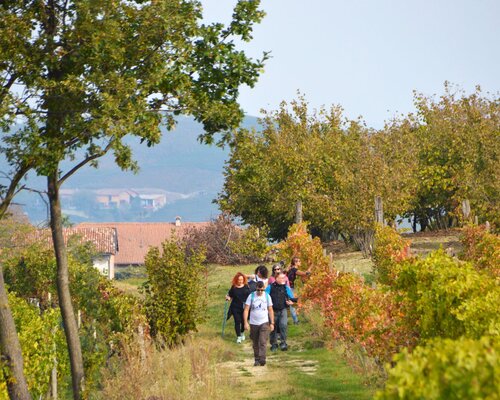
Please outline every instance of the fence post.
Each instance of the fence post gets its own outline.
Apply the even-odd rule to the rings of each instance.
[[[462,212],[465,219],[468,220],[471,212],[470,203],[468,199],[466,199],[462,201]]]
[[[301,200],[298,200],[296,204],[295,221],[295,223],[302,223],[303,219],[302,202]]]
[[[384,218],[383,206],[383,202],[381,196],[375,196],[375,222],[381,224],[381,225],[385,225]]]

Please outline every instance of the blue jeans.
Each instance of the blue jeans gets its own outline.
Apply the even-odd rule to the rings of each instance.
[[[296,309],[292,306],[290,306],[290,311],[293,322],[296,324],[298,323],[298,317],[296,311]]]
[[[288,318],[287,309],[285,308],[282,310],[274,310],[274,322],[275,328],[270,335],[270,339],[271,345],[277,344],[277,338],[280,334],[282,344],[284,341],[286,344],[287,334],[287,326]]]

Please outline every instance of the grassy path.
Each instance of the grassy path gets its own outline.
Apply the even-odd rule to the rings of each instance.
[[[227,360],[220,365],[227,377],[234,385],[233,398],[246,399],[366,399],[372,398],[374,390],[363,383],[363,378],[355,373],[351,369],[339,355],[324,348],[317,348],[321,342],[315,341],[311,327],[303,317],[300,325],[289,325],[289,351],[272,353],[268,351],[268,361],[266,367],[254,367],[252,345],[248,339],[242,344],[236,344],[233,320],[228,321],[225,331],[224,343],[229,355]],[[199,336],[213,340],[220,340],[224,302],[224,296],[228,289],[232,276],[239,270],[246,273],[254,272],[252,267],[224,267],[216,266],[210,268],[208,283],[209,300],[207,318],[206,322],[200,327]]]

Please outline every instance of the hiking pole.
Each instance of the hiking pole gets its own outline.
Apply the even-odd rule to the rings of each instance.
[[[229,301],[225,300],[224,312],[223,316],[222,329],[221,336],[224,337],[224,332],[227,319],[227,316],[228,302]]]

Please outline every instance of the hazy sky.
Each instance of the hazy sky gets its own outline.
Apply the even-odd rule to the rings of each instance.
[[[442,94],[445,79],[460,86],[469,92],[478,84],[487,92],[500,92],[500,0],[262,0],[262,8],[268,13],[261,24],[256,26],[252,43],[244,46],[249,55],[258,56],[264,51],[271,51],[272,58],[266,62],[265,71],[254,89],[242,89],[240,101],[245,111],[251,115],[258,115],[261,108],[275,110],[282,100],[290,101],[296,97],[297,89],[302,92],[313,107],[324,105],[339,104],[343,106],[348,117],[353,118],[362,115],[370,127],[381,127],[384,121],[399,112],[405,113],[413,110],[412,99],[414,89],[427,95]],[[228,22],[235,0],[202,0],[207,20]]]

